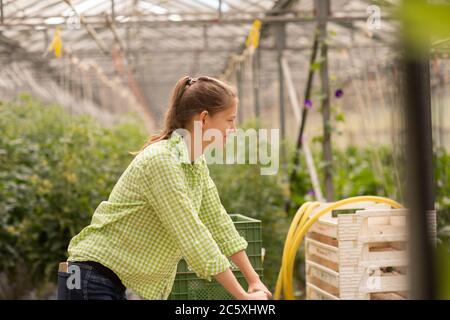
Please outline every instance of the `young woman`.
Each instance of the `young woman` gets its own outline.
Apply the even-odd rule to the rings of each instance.
[[[172,93],[163,131],[159,134],[152,136],[133,160],[115,185],[107,201],[102,201],[95,211],[90,224],[71,240],[68,250],[68,270],[59,270],[58,275],[58,299],[125,299],[125,289],[128,288],[145,299],[167,299],[171,291],[179,259],[184,258],[190,267],[199,277],[209,280],[213,277],[231,294],[237,299],[266,300],[272,296],[251,265],[245,251],[248,242],[236,231],[233,223],[220,201],[217,189],[209,174],[203,151],[214,141],[206,141],[195,135],[194,125],[199,125],[201,135],[208,130],[219,132],[224,140],[229,132],[235,129],[235,120],[238,101],[234,89],[229,85],[214,78],[203,76],[196,78],[185,76],[178,81]],[[241,271],[249,284],[247,292],[241,287],[231,270],[228,256]],[[194,143],[200,138],[201,146],[196,148]]]

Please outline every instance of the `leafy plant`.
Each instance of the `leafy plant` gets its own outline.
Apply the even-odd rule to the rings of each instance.
[[[43,105],[26,95],[22,95],[16,102],[0,104],[0,195],[0,271],[4,272],[11,280],[16,279],[17,266],[28,266],[26,271],[30,278],[30,286],[36,286],[46,281],[53,280],[58,263],[66,258],[66,250],[70,239],[89,223],[94,210],[99,203],[108,197],[111,189],[132,158],[129,152],[140,147],[145,138],[142,123],[130,115],[124,122],[109,128],[98,124],[91,117],[70,115],[62,107]]]

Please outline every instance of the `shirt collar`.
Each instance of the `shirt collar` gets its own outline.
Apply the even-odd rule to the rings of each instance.
[[[171,145],[175,147],[179,152],[180,161],[183,163],[188,164],[192,164],[190,159],[188,148],[188,147],[181,134],[175,131],[174,131],[169,139]],[[203,154],[196,158],[194,163],[193,164],[205,164],[205,158],[204,154]]]

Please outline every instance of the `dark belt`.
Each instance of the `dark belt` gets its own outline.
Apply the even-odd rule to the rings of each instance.
[[[125,287],[120,279],[113,271],[102,264],[94,261],[79,261],[75,262],[70,262],[70,264],[81,264],[90,266],[97,272],[101,274],[113,282],[121,291],[125,291],[127,287]]]

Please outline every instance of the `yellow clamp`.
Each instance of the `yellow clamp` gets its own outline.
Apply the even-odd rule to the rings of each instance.
[[[254,20],[250,31],[246,41],[246,46],[247,48],[252,47],[256,49],[258,47],[259,43],[260,35],[260,31],[262,24],[261,20],[257,19],[255,20]]]

